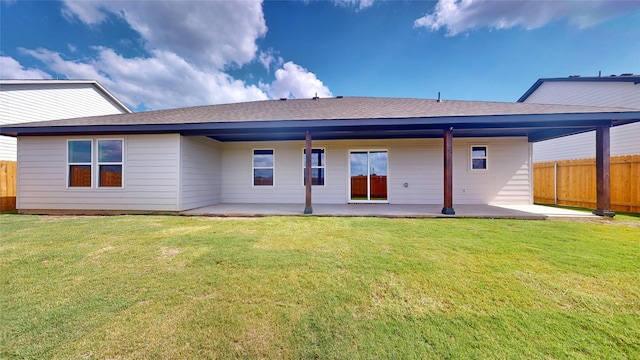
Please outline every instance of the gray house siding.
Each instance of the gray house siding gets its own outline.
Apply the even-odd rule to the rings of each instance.
[[[632,81],[620,82],[607,82],[605,78],[600,78],[600,81],[547,81],[541,84],[524,102],[528,103],[603,106],[611,106],[635,109],[640,109],[640,84],[636,84]],[[594,131],[562,138],[549,140],[534,144],[534,162],[587,158],[595,158],[595,133]],[[616,156],[640,154],[640,123],[634,123],[611,128],[610,134],[610,156]]]
[[[534,161],[537,162],[578,159],[587,158],[595,158],[595,132],[591,131],[586,133],[578,134],[563,138],[549,140],[534,144]],[[610,128],[610,156],[619,156],[640,154],[640,123],[633,123]]]
[[[180,136],[170,135],[89,136],[55,137],[20,137],[18,143],[18,182],[17,205],[18,210],[119,210],[142,211],[178,211]],[[67,139],[124,139],[123,188],[97,188],[94,183],[93,188],[67,188]]]
[[[0,80],[0,126],[5,126],[10,124],[89,116],[126,113],[131,112],[123,105],[105,95],[94,81],[72,81],[66,80],[58,81]],[[0,160],[16,161],[16,139],[0,135]]]
[[[205,137],[186,137],[182,136],[181,138],[181,201],[180,210],[189,209],[215,204],[221,202],[221,158],[220,143]]]
[[[348,172],[350,151],[371,149],[388,151],[389,164],[388,171],[388,201],[392,204],[436,204],[441,202],[443,189],[442,139],[399,139],[395,140],[342,140],[313,142],[313,148],[324,148],[326,152],[326,185],[312,187],[313,202],[319,204],[343,204],[349,202],[349,179]],[[466,204],[531,204],[530,146],[525,138],[486,138],[482,139],[458,138],[454,141],[454,189],[454,202]],[[222,203],[300,203],[304,201],[304,195],[302,158],[304,141],[284,142],[249,142],[225,143],[222,147]],[[252,157],[253,149],[274,149],[275,159],[274,186],[252,186]],[[470,170],[470,145],[488,145],[490,169],[480,172]]]
[[[305,190],[303,183],[303,141],[249,142],[222,143],[203,137],[186,137],[174,134],[86,137],[21,137],[19,143],[19,169],[18,210],[109,210],[132,211],[180,211],[220,203],[303,203]],[[338,140],[314,142],[313,148],[325,148],[325,186],[313,186],[313,202],[317,204],[344,204],[349,202],[349,153],[354,150],[385,150],[388,154],[388,202],[392,204],[437,204],[443,200],[442,139],[397,139],[393,140]],[[529,204],[531,187],[529,145],[526,138],[514,138],[454,139],[454,202],[464,204]],[[102,139],[120,138],[124,140],[123,188],[99,188],[94,184],[92,188],[68,188],[67,183],[67,139]],[[252,163],[254,149],[273,149],[275,163],[274,186],[253,186]],[[488,146],[489,168],[485,171],[473,171],[470,167],[470,148],[473,144]]]
[[[2,127],[1,134],[21,137],[19,179],[24,185],[19,188],[19,209],[80,209],[130,211],[178,211],[219,203],[305,203],[306,191],[303,180],[303,155],[305,131],[313,138],[313,147],[325,149],[325,184],[313,186],[312,204],[343,204],[351,202],[387,202],[391,204],[444,204],[448,210],[455,204],[532,204],[532,142],[570,134],[575,129],[594,129],[604,125],[616,127],[639,122],[640,111],[625,108],[534,104],[353,97],[338,98],[275,100],[194,107],[127,114],[78,118]],[[115,164],[93,160],[94,185],[99,177],[105,188],[89,184],[86,161],[87,143],[74,143],[73,164],[67,164],[65,151],[72,133],[79,140],[86,134],[106,134],[123,133],[123,171]],[[90,139],[110,155],[119,154],[118,142],[102,142],[95,136]],[[70,175],[75,187],[67,187]],[[120,187],[119,173],[124,176]]]

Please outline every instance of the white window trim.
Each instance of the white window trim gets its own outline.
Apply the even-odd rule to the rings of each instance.
[[[251,184],[253,188],[272,188],[276,186],[276,174],[275,170],[276,166],[276,153],[275,148],[253,148],[251,152],[251,175],[250,180],[251,178]],[[254,162],[255,150],[261,151],[259,150],[271,150],[273,154],[273,166],[269,167],[255,167]],[[273,177],[273,185],[255,185],[254,180],[255,169],[272,169]]]
[[[97,138],[95,142],[96,152],[95,156],[96,168],[96,173],[95,178],[96,187],[100,189],[120,189],[124,188],[124,184],[125,178],[124,174],[125,152],[125,143],[124,138]],[[121,162],[99,162],[99,141],[112,141],[114,140],[119,140],[121,143],[121,147],[122,155]],[[115,186],[100,186],[100,165],[120,165],[122,173],[121,181],[121,185],[119,187]]]
[[[66,188],[75,190],[78,189],[92,189],[94,186],[94,175],[93,177],[94,167],[93,160],[95,153],[94,147],[94,143],[93,139],[81,138],[83,139],[67,139],[66,144]],[[69,144],[72,142],[79,142],[81,141],[89,141],[91,145],[91,161],[87,163],[88,162],[69,162]],[[91,168],[91,186],[70,186],[70,166],[74,165],[89,165]]]
[[[490,157],[489,146],[485,144],[472,144],[470,145],[469,146],[469,170],[472,172],[488,172],[490,168],[490,163],[489,159]],[[482,169],[474,169],[473,166],[473,160],[475,159],[485,159],[486,161],[486,168]],[[483,157],[474,157],[473,154],[473,148],[476,147],[484,147],[486,155]]]
[[[124,138],[80,138],[76,139],[66,139],[66,188],[72,190],[103,189],[109,189],[113,190],[124,189],[125,185],[125,149],[126,143]],[[99,152],[98,141],[102,140],[117,140],[121,141],[122,147],[122,161],[118,163],[112,162],[99,162]],[[101,165],[118,165],[122,166],[122,173],[121,186],[100,186],[99,181],[100,172],[99,167]],[[79,163],[69,162],[69,142],[88,141],[91,143],[91,162]],[[69,170],[71,165],[89,165],[91,168],[91,186],[70,186]]]
[[[327,156],[327,152],[326,147],[312,147],[312,155],[314,149],[320,149],[324,151],[324,165],[322,166],[313,166],[312,164],[312,171],[315,167],[315,169],[324,169],[324,184],[322,185],[313,185],[311,186],[322,187],[326,186],[327,180],[326,172]],[[302,162],[303,176],[302,183],[301,181],[303,187],[305,187],[304,178],[305,163],[306,159],[305,160],[306,152],[306,147],[302,149],[302,155],[303,157]]]
[[[390,150],[387,148],[355,148],[353,149],[347,149],[347,170],[348,175],[347,180],[347,192],[346,197],[347,203],[379,203],[383,204],[390,203],[390,193],[389,180],[391,177],[391,172],[389,162],[390,164]],[[369,153],[374,152],[387,152],[387,200],[351,200],[351,173],[350,158],[352,152],[365,152]],[[367,181],[367,187],[369,187],[369,178]],[[370,168],[370,162],[367,167]]]

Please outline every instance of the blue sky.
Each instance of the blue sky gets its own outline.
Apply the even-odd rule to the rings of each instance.
[[[575,75],[590,76],[640,72],[640,1],[593,0],[542,1],[538,0],[504,1],[467,0],[405,1],[358,0],[310,1],[40,1],[0,0],[0,77],[4,79],[96,79],[135,111],[287,97],[365,96],[435,98],[440,91],[444,99],[500,101],[515,101],[539,78]]]

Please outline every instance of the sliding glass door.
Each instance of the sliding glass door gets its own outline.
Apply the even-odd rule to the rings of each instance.
[[[356,151],[350,151],[350,202],[387,202],[387,180],[388,158],[387,151],[381,150],[361,150]]]

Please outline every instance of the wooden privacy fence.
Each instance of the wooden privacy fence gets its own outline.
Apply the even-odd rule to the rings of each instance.
[[[370,199],[387,199],[387,177],[379,175],[370,175]],[[351,176],[351,198],[367,198],[367,176],[361,175],[357,176]]]
[[[534,163],[534,202],[544,204],[552,204],[592,208],[596,208],[596,167],[594,158],[589,159],[567,160],[552,162]],[[610,168],[611,210],[618,211],[640,213],[640,155],[610,157]]]
[[[17,176],[17,163],[10,161],[0,161],[0,211],[11,210],[16,209],[16,198]]]

